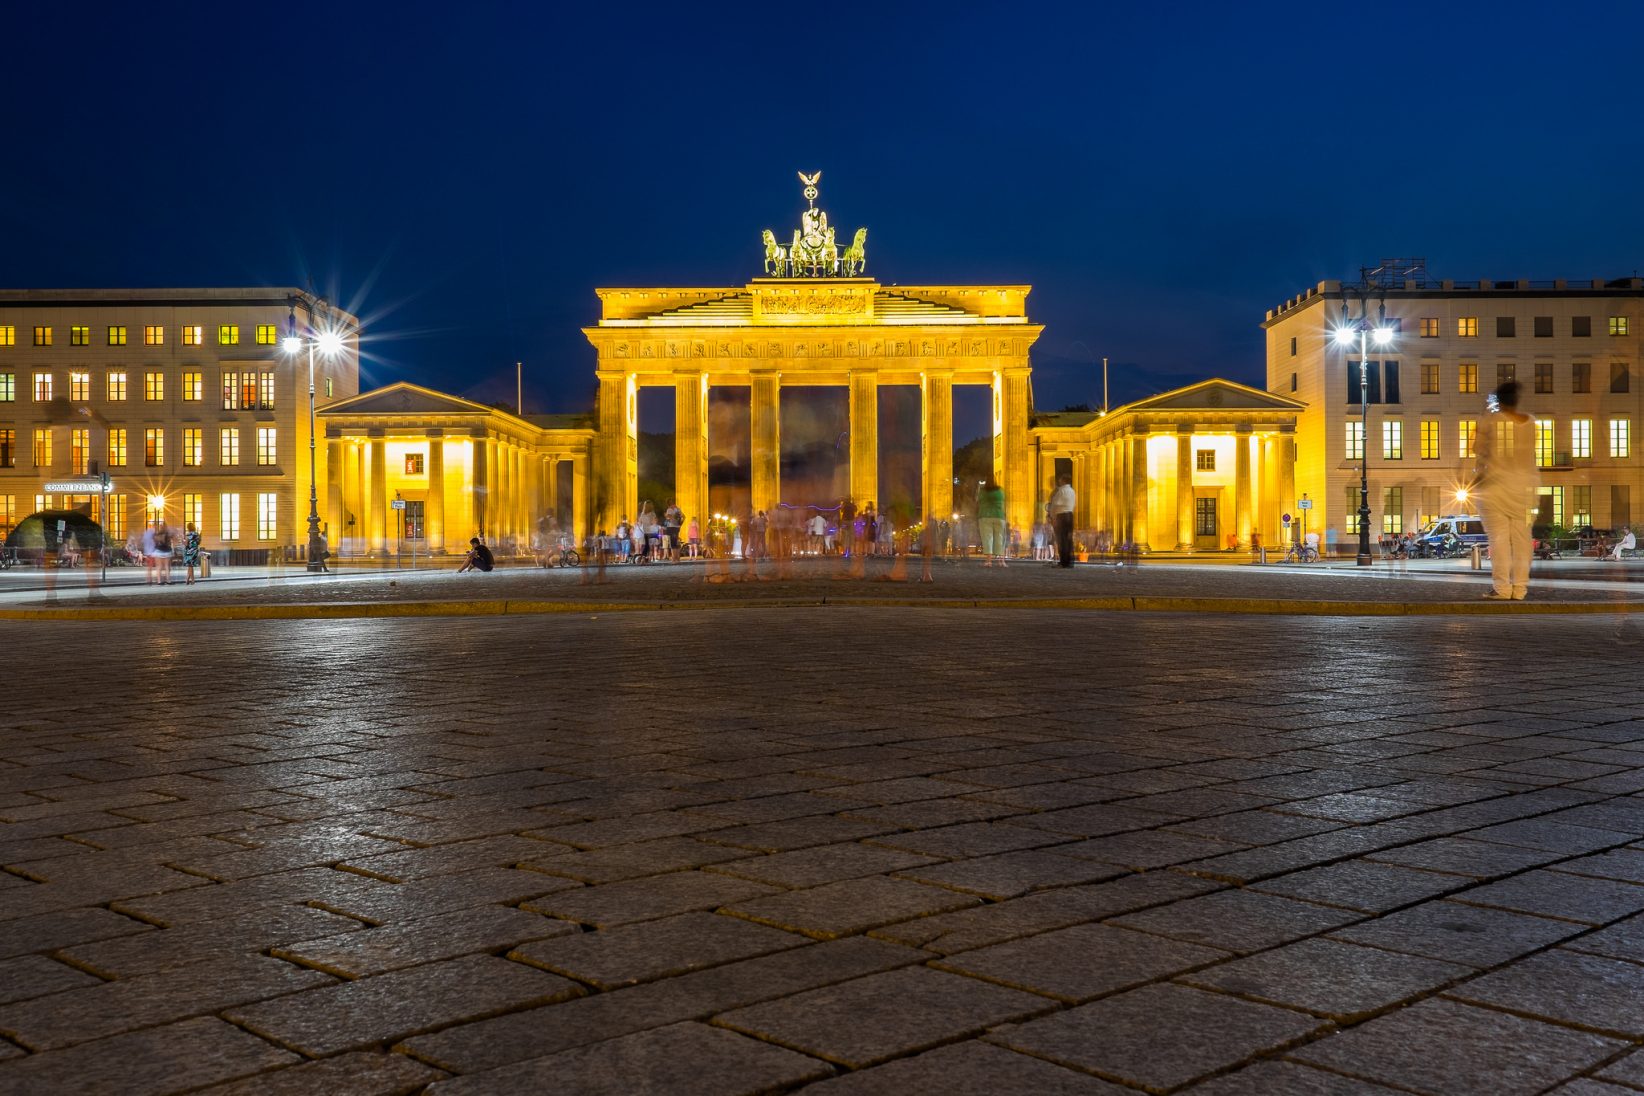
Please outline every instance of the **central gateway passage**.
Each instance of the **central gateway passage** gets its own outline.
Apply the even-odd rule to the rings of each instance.
[[[813,508],[833,509],[849,493],[850,449],[849,389],[845,387],[785,386],[780,391],[780,504],[801,509]]]

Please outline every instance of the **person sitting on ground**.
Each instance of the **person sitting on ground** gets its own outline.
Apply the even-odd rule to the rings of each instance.
[[[459,573],[475,570],[486,572],[492,571],[494,567],[494,557],[492,552],[477,536],[470,540],[470,551],[466,554],[464,563],[459,569]]]
[[[1636,547],[1636,536],[1632,529],[1624,527],[1623,534],[1616,542],[1608,559],[1612,561],[1621,561],[1623,551],[1633,551]]]

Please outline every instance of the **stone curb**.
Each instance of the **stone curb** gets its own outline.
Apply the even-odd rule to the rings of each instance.
[[[0,621],[209,621],[458,617],[676,611],[680,610],[849,607],[856,608],[1016,609],[1355,617],[1604,614],[1644,613],[1644,601],[1574,602],[1487,601],[1443,602],[1371,602],[1330,600],[1149,596],[1083,598],[887,598],[843,597],[670,601],[619,601],[597,602],[491,599],[395,602],[358,602],[188,606],[184,605],[0,609]]]

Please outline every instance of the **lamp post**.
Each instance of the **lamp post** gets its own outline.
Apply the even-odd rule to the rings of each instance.
[[[1373,326],[1369,320],[1367,303],[1361,300],[1361,314],[1358,320],[1349,320],[1345,300],[1343,304],[1342,320],[1334,336],[1339,345],[1349,348],[1356,339],[1359,349],[1361,412],[1360,453],[1360,501],[1358,511],[1359,544],[1356,562],[1358,566],[1370,566],[1372,562],[1369,535],[1370,509],[1368,499],[1367,460],[1369,448],[1368,418],[1369,396],[1368,373],[1369,368],[1368,351],[1371,340],[1379,347],[1388,347],[1392,342],[1393,330],[1385,324],[1385,304],[1379,306],[1377,321]]]
[[[310,319],[306,337],[298,336],[295,317],[296,299],[290,302],[287,335],[282,343],[282,350],[293,356],[307,347],[308,387],[310,508],[307,520],[308,530],[306,569],[310,574],[325,571],[317,503],[315,349],[329,360],[343,348],[343,336],[331,327],[315,328],[313,306],[309,306]]]

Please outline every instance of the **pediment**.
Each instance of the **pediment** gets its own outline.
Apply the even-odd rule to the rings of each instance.
[[[1134,402],[1124,409],[1131,411],[1209,410],[1216,411],[1256,410],[1293,412],[1302,410],[1306,406],[1299,401],[1220,378],[1213,378]]]
[[[494,408],[420,386],[404,382],[399,382],[332,404],[319,413],[324,416],[401,414],[419,416],[485,413],[496,412]]]

